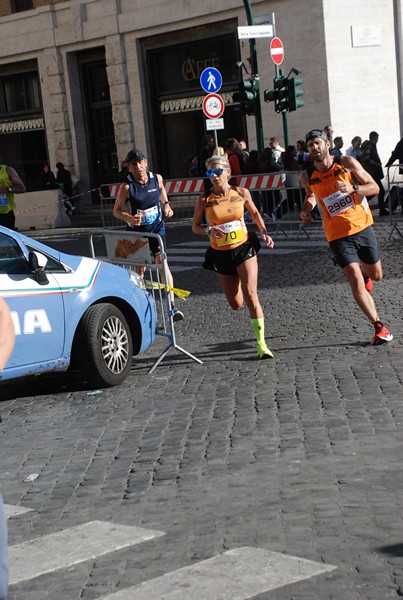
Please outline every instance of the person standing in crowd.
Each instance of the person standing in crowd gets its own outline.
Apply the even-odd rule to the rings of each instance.
[[[0,296],[0,376],[14,347],[15,337],[14,326],[8,306],[4,300]],[[2,496],[0,495],[0,600],[7,600],[8,594],[8,561],[7,538],[7,523]]]
[[[243,153],[244,157],[244,161],[246,162],[249,156],[249,151],[248,153],[246,141],[242,138],[239,141],[239,145]]]
[[[356,303],[368,319],[373,323],[375,331],[372,340],[373,345],[378,345],[392,341],[393,337],[389,330],[380,320],[371,292],[373,287],[372,280],[381,281],[383,274],[376,238],[372,227],[373,218],[365,196],[369,194],[376,194],[379,186],[357,160],[351,157],[335,157],[329,154],[330,145],[326,133],[320,130],[313,130],[306,134],[307,149],[314,161],[312,166],[302,172],[300,179],[307,193],[300,215],[303,222],[308,224],[311,220],[310,214],[318,201],[323,215],[323,227],[336,264],[340,266],[350,286]]]
[[[271,137],[269,140],[269,147],[270,147],[272,151],[272,155],[274,159],[278,164],[282,165],[282,156],[285,151],[285,149],[284,148],[280,146],[278,137]]]
[[[223,147],[221,146],[216,146],[213,151],[212,156],[223,156],[225,153],[225,151]]]
[[[144,153],[136,148],[128,153],[126,160],[129,172],[125,182],[121,184],[113,210],[114,217],[127,223],[128,229],[140,232],[157,233],[164,241],[166,232],[164,218],[170,218],[174,214],[169,202],[163,182],[162,176],[148,170],[148,163]],[[175,307],[173,291],[173,278],[167,262],[166,264],[167,282],[172,308],[172,316],[174,321],[181,321],[184,317],[182,311]],[[157,264],[162,264],[161,249],[157,238],[149,237],[149,246]],[[124,205],[129,200],[132,213],[124,212]]]
[[[38,190],[44,190],[57,189],[58,187],[55,176],[51,170],[48,162],[44,162],[43,166],[39,175]]]
[[[248,189],[230,186],[231,170],[227,157],[212,157],[206,160],[207,175],[212,179],[212,192],[207,198],[202,194],[196,202],[193,220],[192,231],[197,235],[208,235],[211,244],[206,253],[203,268],[214,272],[232,310],[239,310],[245,303],[249,311],[252,327],[257,340],[257,352],[260,359],[274,358],[266,344],[264,333],[264,314],[259,300],[257,287],[258,281],[258,269],[257,254],[260,248],[260,243],[256,234],[247,231],[244,221],[244,209],[248,210],[259,230],[263,240],[268,248],[273,248],[274,242],[267,232],[262,218],[253,202]],[[207,227],[202,224],[204,215],[209,223]]]
[[[403,137],[397,144],[392,152],[390,157],[385,166],[386,168],[390,166],[396,162],[400,165],[399,172],[401,174],[403,174]]]
[[[330,150],[330,154],[334,156],[342,156],[342,152],[341,150],[344,144],[344,142],[341,136],[336,136],[334,139],[334,147]]]
[[[227,155],[231,170],[232,177],[239,176],[244,173],[245,169],[245,165],[244,154],[240,146],[238,141],[234,138],[230,138],[225,141],[224,146],[225,151]],[[237,184],[238,179],[233,179],[233,183]]]
[[[14,194],[26,193],[26,189],[24,184],[15,170],[8,165],[2,164],[0,159],[0,225],[4,226],[12,230],[15,230],[15,215],[14,211],[16,207],[16,203],[14,198]]]
[[[333,141],[334,129],[332,125],[330,124],[329,124],[325,126],[323,130],[324,130],[327,136],[330,146],[330,150],[332,150],[334,146]]]
[[[351,145],[346,151],[346,156],[350,156],[358,160],[360,160],[361,152],[361,146],[362,138],[359,136],[355,136],[351,141]]]
[[[307,153],[306,148],[304,140],[298,140],[296,143],[296,153],[295,158],[299,166],[299,170],[305,169],[306,167],[306,160],[310,160],[310,156],[308,152]]]
[[[63,200],[67,215],[72,214],[76,210],[75,207],[71,201],[71,197],[73,196],[73,190],[71,173],[65,168],[63,163],[59,162],[55,164],[57,169],[56,180],[62,191],[63,196]]]
[[[386,209],[385,202],[385,190],[382,183],[382,179],[384,178],[382,163],[377,150],[377,143],[379,138],[379,134],[373,130],[369,135],[369,139],[364,141],[361,147],[361,157],[360,161],[365,170],[369,173],[377,184],[379,189],[378,195],[378,200],[379,216],[385,216],[389,215],[389,211]],[[372,196],[368,196],[368,200],[371,200],[376,194]]]

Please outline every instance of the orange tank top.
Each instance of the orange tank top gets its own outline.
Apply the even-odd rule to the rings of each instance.
[[[328,241],[330,241],[355,234],[363,230],[373,224],[373,217],[365,197],[361,199],[356,192],[349,194],[343,193],[336,188],[336,181],[344,181],[352,185],[353,181],[352,174],[340,162],[335,159],[331,168],[325,172],[319,172],[313,166],[308,171],[309,186],[314,193],[321,209],[323,220],[323,227]]]
[[[244,221],[244,200],[236,189],[231,188],[225,196],[219,196],[212,194],[207,197],[205,209],[207,218],[211,226],[218,226],[224,231],[225,235],[223,238],[210,237],[211,247],[217,250],[231,250],[244,243],[248,238],[248,233]]]

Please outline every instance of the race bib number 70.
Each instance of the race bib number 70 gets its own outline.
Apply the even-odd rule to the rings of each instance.
[[[242,241],[244,238],[244,232],[241,223],[238,219],[234,221],[228,222],[217,226],[225,233],[225,236],[221,238],[216,238],[217,245],[220,246],[230,245]]]
[[[355,203],[353,199],[350,195],[346,193],[342,193],[341,191],[338,191],[326,197],[322,200],[330,216],[333,217],[343,212],[352,207]]]

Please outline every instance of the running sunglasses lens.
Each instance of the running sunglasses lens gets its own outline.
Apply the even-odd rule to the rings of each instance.
[[[220,168],[216,168],[214,169],[210,169],[206,171],[206,175],[210,178],[212,178],[214,175],[219,176],[223,173],[224,169]]]

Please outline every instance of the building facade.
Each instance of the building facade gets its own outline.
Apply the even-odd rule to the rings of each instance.
[[[182,0],[0,0],[0,29],[4,42],[0,49],[0,159],[16,168],[30,189],[34,189],[43,162],[49,160],[52,168],[60,160],[79,180],[82,193],[95,189],[102,183],[118,180],[121,161],[133,145],[144,150],[152,167],[166,178],[187,177],[190,161],[200,146],[207,127],[201,104],[205,96],[199,81],[201,72],[210,65],[219,68],[223,78],[221,94],[225,102],[224,129],[217,131],[219,145],[229,137],[244,137],[252,150],[257,147],[255,117],[245,117],[234,98],[240,79],[249,76],[235,64],[243,62],[250,72],[250,41],[238,39],[237,26],[247,24],[244,2],[240,0],[205,1]],[[308,130],[332,122],[337,135],[343,135],[346,148],[356,134],[366,139],[371,129],[380,132],[378,151],[385,162],[402,134],[402,99],[401,58],[402,20],[400,0],[252,0],[250,4],[255,18],[265,19],[275,13],[275,32],[283,42],[285,50],[283,68],[286,75],[293,66],[302,70],[305,107],[288,115],[289,142],[294,143]],[[276,71],[269,52],[269,38],[256,39],[256,52],[260,81],[264,146],[273,135],[283,139],[283,123],[271,103],[263,103],[263,90],[272,87]],[[83,195],[83,202],[96,201],[96,192]]]

